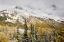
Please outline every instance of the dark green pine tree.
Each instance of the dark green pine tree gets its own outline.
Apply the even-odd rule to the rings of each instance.
[[[24,34],[22,42],[30,42],[28,40],[27,29],[28,31],[27,22],[26,18],[24,18],[25,22],[24,20],[25,25],[24,23],[25,30],[23,36]]]
[[[34,42],[34,27],[32,23],[31,24],[31,28],[30,26],[31,30],[31,35],[30,42]]]
[[[16,35],[15,39],[16,38],[18,42],[21,42],[19,36],[20,32],[19,34],[19,23],[18,25],[19,20],[18,21],[18,18],[16,22],[17,26],[16,30],[17,29]]]
[[[38,29],[36,29],[35,32],[35,36],[36,42],[40,42],[41,41],[37,38],[39,37],[38,33]]]
[[[31,28],[30,26],[31,30],[31,35],[30,42],[40,42],[38,39],[38,35],[39,37],[38,33],[38,29],[35,29],[33,24],[31,22]]]
[[[17,38],[18,42],[22,42],[21,41],[19,37],[20,33],[19,32],[19,27],[17,27],[17,33],[16,40]]]

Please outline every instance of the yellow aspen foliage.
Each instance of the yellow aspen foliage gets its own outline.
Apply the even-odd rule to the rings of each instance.
[[[30,38],[31,33],[28,33],[28,38]]]
[[[56,30],[57,38],[56,42],[64,42],[64,28],[60,29],[62,30]]]
[[[39,27],[38,32],[40,35],[44,35],[44,30],[42,33],[42,28],[40,28]]]
[[[19,34],[18,37],[21,38],[23,37],[23,34]]]
[[[0,33],[0,42],[10,42],[9,38],[8,38],[2,33]]]
[[[42,27],[42,22],[41,21],[37,21],[33,23],[36,25],[34,26],[38,27]]]
[[[48,34],[52,34],[53,33],[53,29],[49,28],[40,28],[39,27],[38,32],[40,35],[44,35],[45,33]]]
[[[1,24],[0,27],[1,28],[2,28]]]

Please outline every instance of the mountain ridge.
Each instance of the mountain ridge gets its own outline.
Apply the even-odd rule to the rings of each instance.
[[[26,18],[29,21],[34,18],[34,20],[31,21],[35,21],[37,19],[43,22],[43,21],[49,25],[52,22],[52,25],[54,25],[54,23],[56,24],[58,22],[58,24],[57,25],[60,24],[61,22],[56,21],[53,19],[44,16],[40,17],[40,16],[33,12],[30,12],[22,7],[19,7],[17,6],[15,8],[12,8],[12,9],[2,10],[2,11],[0,11],[0,17],[2,17],[2,18],[5,17],[6,19],[5,19],[5,22],[9,22],[10,23],[11,22],[13,24],[13,23],[16,23],[17,20],[19,21],[19,23],[21,23],[24,24],[24,19],[23,18]],[[51,21],[49,22],[49,21]],[[46,21],[46,22],[45,22]],[[52,22],[53,21],[53,22]],[[53,23],[54,22],[54,23]]]

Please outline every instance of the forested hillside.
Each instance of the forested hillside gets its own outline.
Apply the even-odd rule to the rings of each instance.
[[[1,10],[3,11],[0,11],[0,42],[64,42],[64,24],[62,23],[60,23],[54,20],[55,19],[49,19],[51,18],[46,19],[46,20],[42,18],[34,16],[34,14],[29,12],[26,10],[24,10],[20,12],[14,11],[16,10],[11,11],[7,10],[9,11],[5,10]],[[29,14],[29,15],[27,18],[24,13]],[[33,15],[30,15],[31,14]]]

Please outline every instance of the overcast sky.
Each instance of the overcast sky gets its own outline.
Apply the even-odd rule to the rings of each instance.
[[[48,13],[48,15],[54,15],[58,17],[63,17],[64,19],[64,0],[0,0],[0,10],[5,9],[11,8],[17,6],[25,6],[33,10],[39,10],[39,11]],[[42,15],[43,15],[43,14],[42,13]]]

